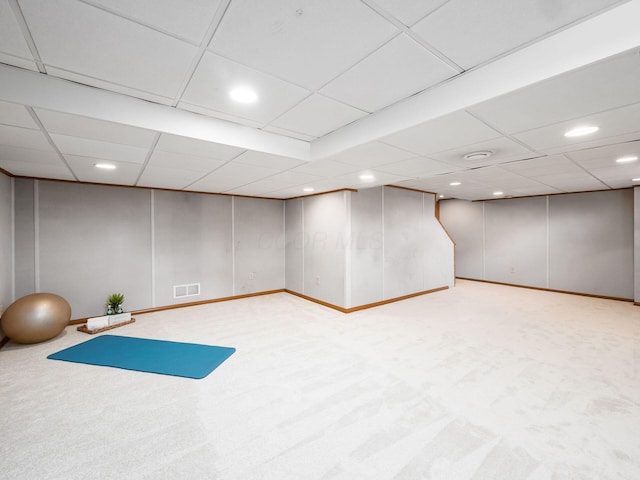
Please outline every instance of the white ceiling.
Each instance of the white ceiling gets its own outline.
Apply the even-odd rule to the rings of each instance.
[[[11,175],[277,198],[308,195],[307,186],[316,192],[390,184],[471,200],[510,196],[522,196],[640,186],[640,161],[622,164],[615,159],[640,152],[640,0],[483,0],[179,0],[0,0],[0,168]],[[234,102],[228,93],[237,86],[252,87],[259,99],[250,105]],[[566,138],[564,132],[587,123],[601,128],[591,136]],[[491,156],[483,160],[464,160],[465,153],[490,150]],[[100,161],[117,167],[109,172],[94,167]]]

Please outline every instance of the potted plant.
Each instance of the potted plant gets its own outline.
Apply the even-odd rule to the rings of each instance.
[[[124,299],[124,295],[120,293],[114,293],[109,296],[106,304],[107,310],[107,315],[123,313],[123,306],[122,306]]]

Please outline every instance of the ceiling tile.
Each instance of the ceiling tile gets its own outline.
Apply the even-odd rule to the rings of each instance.
[[[245,150],[236,147],[175,135],[162,133],[156,146],[155,150],[208,158],[227,161],[233,159]]]
[[[54,151],[43,133],[39,130],[34,130],[29,128],[25,128],[6,125],[0,125],[0,145],[19,147],[38,150]]]
[[[226,59],[207,51],[202,59],[187,88],[182,98],[183,102],[228,114],[266,124],[273,120],[309,95],[309,91]],[[258,99],[255,103],[245,104],[234,101],[229,97],[229,92],[235,87],[248,87],[257,92]]]
[[[280,171],[289,169],[306,163],[297,159],[260,152],[249,150],[234,159],[234,163],[236,162],[248,165],[253,165],[261,167],[265,167]]]
[[[0,145],[0,160],[5,161],[9,161],[19,163],[25,163],[46,164],[51,165],[58,164],[62,165],[63,163],[58,154],[52,148],[48,151],[28,148],[23,148],[4,145]]]
[[[324,177],[329,177],[341,175],[359,170],[360,167],[331,160],[321,159],[306,163],[294,169],[294,172],[304,173]]]
[[[606,167],[589,169],[589,173],[595,177],[610,186],[612,182],[626,182],[626,186],[632,186],[632,179],[640,177],[640,166],[637,162],[633,164],[617,165]]]
[[[22,2],[21,6],[44,64],[82,75],[86,84],[93,85],[94,78],[171,98],[176,96],[196,53],[196,47],[86,4],[69,0],[50,1],[44,0],[32,0],[28,2]]]
[[[53,163],[24,162],[13,160],[0,160],[0,167],[14,175],[19,176],[65,180],[75,180],[68,168],[60,161]]]
[[[416,153],[420,155],[428,155],[469,145],[501,136],[498,132],[465,112],[459,111],[402,131],[384,138],[384,142]]]
[[[138,164],[125,162],[109,161],[116,166],[116,170],[108,170],[100,169],[95,167],[96,158],[73,155],[65,155],[66,160],[73,171],[80,181],[87,182],[126,185],[134,185],[142,167]]]
[[[220,2],[219,0],[193,0],[178,2],[174,0],[90,0],[90,2],[127,17],[168,32],[197,44],[201,42],[212,20]]]
[[[580,174],[585,171],[563,155],[554,155],[551,156],[512,162],[510,163],[501,165],[501,168],[518,174],[524,176],[534,178],[540,176],[560,174]]]
[[[577,119],[556,124],[520,133],[512,136],[538,151],[546,153],[561,153],[576,149],[591,148],[612,143],[615,137],[630,134],[633,140],[640,139],[640,103],[629,106],[591,115]],[[593,134],[581,137],[565,137],[564,133],[569,130],[582,125],[592,125],[599,126],[600,130]]]
[[[373,0],[373,2],[402,22],[407,26],[411,26],[424,17],[449,0]]]
[[[145,169],[136,186],[138,186],[173,189],[183,189],[202,177],[203,173],[198,171],[188,170],[184,168],[175,168],[160,166],[156,166],[149,164]]]
[[[468,109],[507,133],[515,133],[533,129],[640,102],[640,63],[637,50],[591,65],[490,100]]]
[[[154,131],[134,127],[81,116],[39,109],[33,109],[47,131],[51,133],[84,138],[119,144],[136,146],[144,148],[150,147],[156,135]]]
[[[319,94],[313,94],[274,121],[271,126],[280,127],[292,131],[300,132],[315,137],[320,137],[368,114],[367,113]]]
[[[81,138],[55,134],[51,134],[52,139],[58,148],[65,156],[70,155],[93,158],[94,160],[98,159],[122,162],[136,163],[141,164],[145,161],[148,151],[147,149],[136,147]]]
[[[27,110],[23,105],[0,101],[0,124],[9,125],[38,130],[39,128],[36,124]]]
[[[7,0],[0,2],[0,51],[13,57],[17,57],[25,60],[33,62],[33,58],[27,43],[25,40],[20,27]]]
[[[632,164],[620,164],[616,163],[616,159],[623,157],[634,156],[640,158],[640,141],[633,141],[600,147],[571,152],[565,155],[586,169],[612,167]],[[631,165],[640,165],[640,160],[638,160]]]
[[[287,188],[287,189],[297,185],[297,189],[302,195],[303,191],[302,186],[313,186],[314,182],[321,179],[315,176],[289,172],[284,172],[262,180],[260,180],[227,192],[240,195],[264,195]]]
[[[378,142],[371,142],[344,151],[329,158],[331,160],[358,166],[362,168],[370,168],[413,157],[415,154],[390,145]]]
[[[599,190],[608,188],[608,186],[604,184],[586,172],[579,172],[581,173],[561,174],[538,176],[537,175],[536,180],[542,183],[565,192],[571,192],[593,190]]]
[[[356,172],[343,175],[335,178],[343,186],[340,188],[353,188],[357,189],[364,188],[370,188],[375,186],[399,183],[411,179],[411,177],[404,175],[398,175],[373,169],[363,169]],[[373,180],[364,180],[359,177],[363,174],[369,174],[374,176]]]
[[[539,156],[539,154],[533,152],[520,144],[505,137],[499,137],[491,140],[473,144],[439,153],[431,155],[434,160],[466,168],[473,168],[504,163]],[[488,151],[492,152],[491,156],[483,160],[468,160],[464,159],[464,155],[480,151]]]
[[[480,2],[464,0],[451,0],[411,28],[426,41],[465,69],[469,69],[511,50],[516,49],[574,22],[583,19],[593,13],[616,4],[619,0],[585,0],[577,2],[558,2],[554,0],[544,0],[525,2],[510,2],[502,0],[487,0]]]
[[[225,192],[273,175],[279,172],[273,169],[234,162],[229,162],[195,183],[189,186],[189,190],[215,192],[220,193]]]
[[[373,112],[434,85],[459,73],[446,64],[406,35],[401,34],[325,86],[321,91],[324,94],[365,111]]]
[[[151,156],[148,165],[158,169],[179,169],[194,172],[198,172],[201,177],[203,173],[211,171],[223,165],[226,161],[214,159],[210,157],[205,157],[161,151],[156,149]]]
[[[217,53],[257,69],[288,80],[309,89],[317,89],[344,71],[397,33],[397,29],[358,0],[326,0],[322,1],[300,0],[293,2],[277,0],[265,0],[254,2],[244,0],[231,3],[214,37],[210,48]]]
[[[301,133],[296,132],[271,125],[270,125],[263,128],[264,131],[275,133],[280,135],[297,139],[309,142],[317,138],[313,136]]]
[[[423,177],[429,175],[435,175],[457,171],[463,169],[460,167],[440,162],[424,157],[416,157],[388,164],[377,166],[376,169],[385,172],[401,175],[415,177]]]

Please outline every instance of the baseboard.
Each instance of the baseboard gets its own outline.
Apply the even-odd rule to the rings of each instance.
[[[168,305],[164,306],[132,311],[131,314],[136,315],[151,313],[180,308],[202,305],[246,298],[250,297],[267,295],[285,292],[284,288],[275,290],[265,291],[218,298],[192,302]],[[85,323],[89,317],[74,319],[69,322],[69,325],[76,325]]]
[[[463,277],[456,277],[456,279],[485,283],[508,286],[549,292],[566,294],[597,298],[620,301],[633,302],[634,300],[629,298],[617,297],[593,294],[579,292],[569,291],[540,287],[521,285],[495,281],[485,280]],[[636,303],[634,304],[638,305],[640,304]]]
[[[296,292],[286,289],[284,290],[285,292],[312,302],[331,308],[346,314],[358,311],[376,307],[404,300],[411,298],[436,292],[448,289],[448,286],[444,286],[433,289],[419,292],[382,301],[371,303],[349,308],[342,307]]]
[[[0,339],[0,349],[9,342],[10,339],[7,337],[5,336]]]

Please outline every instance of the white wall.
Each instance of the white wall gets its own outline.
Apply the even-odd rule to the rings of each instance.
[[[454,252],[453,243],[435,217],[435,198],[432,194],[387,187],[376,187],[355,192],[347,191],[287,201],[287,289],[345,308],[352,308],[446,286],[454,286]]]
[[[1,173],[0,174],[0,306],[1,304],[0,313],[10,305],[13,300],[13,252],[12,247],[13,229],[12,225],[13,211],[13,179]]]
[[[284,244],[267,241],[270,235],[283,235],[283,201],[252,199],[202,194],[67,183],[51,181],[16,179],[15,203],[16,221],[16,295],[20,296],[37,291],[59,293],[71,303],[73,319],[102,314],[106,296],[118,291],[125,295],[125,309],[134,310],[284,288]],[[200,296],[173,299],[173,286],[200,282]]]
[[[346,288],[348,279],[346,277],[346,257],[348,238],[348,199],[350,192],[342,191],[328,194],[305,198],[303,202],[303,220],[304,264],[303,282],[304,294],[319,300],[342,307],[346,307]]]
[[[451,200],[441,202],[440,212],[441,220],[456,242],[457,250],[457,275],[463,277],[574,292],[633,299],[634,289],[634,205],[633,190],[618,190],[479,202]]]

